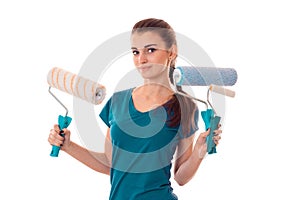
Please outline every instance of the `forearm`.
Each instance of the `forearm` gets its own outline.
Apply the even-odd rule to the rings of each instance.
[[[106,153],[100,153],[92,152],[80,146],[73,142],[71,142],[68,148],[69,149],[63,150],[68,154],[95,171],[109,175],[110,173],[110,164],[108,159],[105,154]]]
[[[179,185],[183,185],[190,181],[195,174],[199,167],[203,159],[203,158],[200,157],[199,150],[199,146],[196,144],[194,148],[190,157],[183,163],[180,166],[176,171],[174,177],[176,181]]]

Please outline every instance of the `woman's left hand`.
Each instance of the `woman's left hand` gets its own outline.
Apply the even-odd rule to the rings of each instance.
[[[196,142],[195,147],[196,148],[198,148],[199,152],[199,158],[202,159],[204,158],[207,152],[207,147],[206,138],[209,134],[210,130],[209,128],[208,130],[200,134]],[[219,124],[217,129],[214,131],[214,135],[213,139],[215,144],[218,145],[221,138],[220,134],[222,133],[222,130],[218,129],[222,126]]]
[[[220,136],[222,132],[221,128],[220,130],[221,124],[218,124],[218,130],[217,128],[214,132],[214,136],[213,139],[215,144],[218,145],[219,143],[220,138],[221,140],[221,136]]]

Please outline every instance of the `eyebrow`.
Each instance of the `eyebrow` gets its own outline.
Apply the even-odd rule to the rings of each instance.
[[[157,46],[157,44],[147,44],[149,45],[145,45],[144,48],[147,48],[151,46]],[[131,49],[138,49],[135,47],[131,47]]]

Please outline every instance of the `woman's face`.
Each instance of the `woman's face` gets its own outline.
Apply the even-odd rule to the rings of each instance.
[[[149,78],[153,78],[162,74],[165,72],[168,73],[168,63],[170,55],[169,51],[166,48],[165,42],[162,39],[156,32],[148,32],[138,33],[136,32],[132,34],[131,38],[131,42],[133,57],[134,64],[142,76],[147,79]]]

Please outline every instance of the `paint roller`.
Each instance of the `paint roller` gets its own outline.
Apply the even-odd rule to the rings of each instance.
[[[207,150],[208,154],[216,153],[216,146],[213,140],[214,132],[218,127],[221,117],[217,115],[217,113],[213,106],[209,100],[209,96],[210,92],[218,93],[226,96],[233,97],[235,96],[235,92],[231,90],[225,88],[222,86],[232,86],[236,83],[237,79],[237,73],[235,69],[231,68],[226,68],[204,67],[198,67],[180,66],[175,69],[173,73],[173,77],[174,83],[178,86],[188,85],[193,86],[209,86],[207,93],[207,102],[198,98],[192,96],[188,94],[185,94],[179,91],[175,88],[175,92],[187,97],[198,101],[206,105],[206,111],[202,111],[201,115],[205,125],[206,130],[210,129],[210,132],[206,139],[207,145]],[[210,104],[211,109],[207,108]]]
[[[58,119],[58,123],[60,130],[60,135],[64,137],[63,129],[68,127],[72,120],[72,118],[68,116],[68,110],[66,106],[51,92],[51,88],[53,87],[84,100],[93,104],[96,105],[100,104],[104,99],[106,94],[106,90],[104,86],[98,83],[77,75],[70,72],[57,67],[53,67],[48,73],[47,77],[47,81],[49,85],[49,93],[63,106],[66,111],[65,116],[59,115]],[[58,157],[59,152],[61,147],[53,145],[51,150],[50,156],[54,157]]]
[[[177,66],[173,73],[173,78],[175,81],[176,85],[183,86],[181,85],[200,86],[208,86],[212,84],[216,85],[225,86],[232,86],[236,83],[237,79],[237,73],[235,69],[231,68],[226,68],[204,67],[199,67],[181,66]]]

